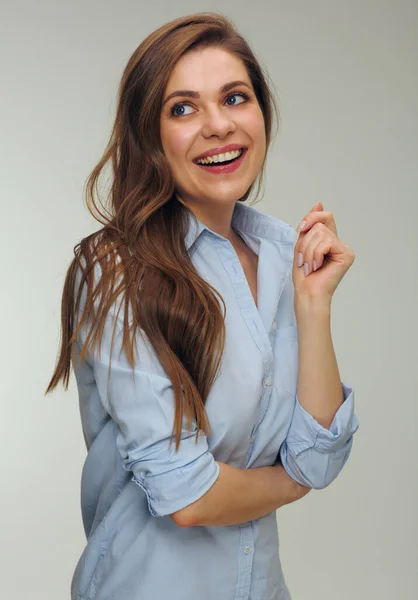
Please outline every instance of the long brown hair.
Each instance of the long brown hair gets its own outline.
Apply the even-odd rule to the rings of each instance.
[[[266,140],[266,154],[258,177],[239,201],[247,200],[258,178],[257,198],[263,180],[267,153],[271,140],[273,108],[279,123],[279,112],[265,73],[245,40],[235,29],[231,21],[220,13],[205,12],[177,18],[150,34],[137,48],[128,61],[120,82],[116,116],[111,136],[102,158],[87,178],[86,202],[88,210],[104,227],[81,240],[73,249],[74,255],[66,273],[61,302],[61,345],[55,369],[45,394],[51,392],[61,380],[67,390],[78,332],[89,321],[90,329],[80,353],[80,360],[84,360],[88,351],[100,347],[106,316],[120,295],[124,302],[122,347],[130,364],[134,368],[134,341],[137,331],[143,330],[172,383],[175,401],[175,416],[172,436],[176,437],[176,452],[180,444],[184,411],[190,428],[193,418],[197,426],[196,443],[200,431],[208,435],[211,429],[205,408],[207,396],[218,372],[225,344],[225,320],[215,295],[219,296],[226,312],[225,302],[220,294],[198,274],[186,249],[185,240],[189,219],[193,214],[188,207],[176,199],[174,179],[162,147],[159,127],[163,95],[170,75],[176,63],[183,54],[199,47],[218,46],[241,58],[247,70],[264,117]],[[112,167],[111,188],[107,198],[107,215],[101,212],[95,200],[99,178],[109,161]],[[83,307],[81,319],[75,319]],[[132,315],[131,324],[128,320],[129,309]],[[95,277],[98,268],[101,276]]]

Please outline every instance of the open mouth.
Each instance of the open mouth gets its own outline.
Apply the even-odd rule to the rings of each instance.
[[[196,161],[192,161],[199,166],[207,167],[209,168],[214,167],[218,167],[231,164],[237,161],[242,158],[242,157],[245,153],[247,149],[248,148],[241,148],[239,156],[230,160],[219,162],[207,163],[203,164]]]

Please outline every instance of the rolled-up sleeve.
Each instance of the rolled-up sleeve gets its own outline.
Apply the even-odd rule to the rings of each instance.
[[[102,404],[118,427],[116,442],[124,468],[132,474],[132,479],[146,494],[149,511],[155,518],[171,514],[195,502],[209,490],[218,477],[220,469],[208,447],[207,437],[200,433],[196,444],[196,426],[193,420],[191,429],[187,430],[186,415],[183,419],[180,446],[176,453],[174,438],[170,446],[175,414],[175,399],[172,384],[156,357],[138,334],[135,343],[142,359],[137,361],[132,369],[121,346],[122,333],[120,323],[117,324],[113,349],[110,357],[110,349],[115,318],[111,309],[105,322],[100,354],[88,352],[87,358],[93,369],[95,379]],[[87,327],[83,326],[79,334],[82,345],[87,337]],[[110,359],[111,363],[110,378],[108,382]]]
[[[133,473],[133,479],[147,495],[148,506],[151,514],[156,517],[168,515],[189,505],[204,495],[215,482],[219,474],[219,466],[209,450],[206,437],[200,434],[198,442],[195,441],[196,428],[187,431],[184,422],[179,450],[175,453],[175,440],[169,450],[170,438],[174,422],[174,395],[170,379],[165,377],[135,369],[133,376],[129,368],[120,366],[112,353],[112,363],[107,410],[118,426],[117,444],[124,468]],[[105,398],[105,386],[107,382],[108,365],[96,361],[94,369],[101,396]]]
[[[343,402],[336,413],[329,429],[323,427],[300,405],[297,395],[292,419],[287,436],[280,448],[279,454],[282,465],[289,475],[300,484],[315,489],[324,489],[338,476],[350,456],[353,440],[353,435],[359,427],[358,419],[354,412],[354,390],[343,382],[341,382],[343,391]]]

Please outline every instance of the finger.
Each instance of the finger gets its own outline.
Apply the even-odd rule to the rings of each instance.
[[[313,267],[314,253],[317,247],[323,240],[324,236],[322,232],[317,230],[315,231],[311,230],[308,236],[303,240],[303,244],[301,244],[301,250],[298,250],[302,253],[303,259],[303,267],[305,275],[309,274],[314,270]]]
[[[299,224],[296,229],[300,234],[305,234],[312,228],[315,223],[322,223],[328,228],[337,236],[337,231],[334,216],[332,212],[328,211],[314,211],[307,214]],[[303,229],[301,229],[301,225],[305,222]]]
[[[298,237],[296,244],[299,252],[305,253],[311,241],[313,234],[320,233],[323,237],[330,236],[330,231],[326,226],[321,223],[315,223],[309,230]]]
[[[314,211],[312,210],[304,216],[302,220],[298,225],[296,231],[305,233],[317,222],[325,220],[325,216],[319,217],[328,211]]]
[[[319,211],[311,211],[304,216],[302,221],[299,224],[296,229],[297,231],[302,231],[306,233],[316,222],[321,222],[326,225],[329,223],[335,223],[333,213],[330,211],[325,211],[321,210]],[[303,222],[305,225],[302,230],[301,230],[301,226]]]
[[[309,212],[317,211],[321,211],[323,210],[323,206],[321,202],[317,202],[310,210]]]
[[[316,270],[320,269],[323,265],[325,255],[329,253],[331,249],[333,242],[328,238],[324,238],[315,248],[313,252],[313,256],[312,260],[315,260],[317,268]]]

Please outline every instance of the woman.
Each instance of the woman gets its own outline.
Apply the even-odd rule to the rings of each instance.
[[[94,189],[109,159],[113,169],[109,216],[103,216],[103,228],[79,242],[66,276],[62,306],[62,343],[58,363],[46,393],[62,381],[66,387],[73,364],[79,392],[81,420],[88,453],[82,473],[81,502],[87,544],[72,576],[72,600],[171,600],[283,600],[291,598],[280,566],[276,509],[333,482],[347,461],[358,422],[354,409],[354,391],[340,380],[330,332],[330,305],[333,292],[355,258],[352,250],[337,237],[333,215],[319,203],[304,217],[305,227],[294,243],[294,228],[243,203],[264,171],[271,136],[273,100],[258,60],[227,18],[215,13],[200,13],[173,21],[147,36],[130,58],[121,81],[115,125],[105,154],[88,179],[88,196],[95,208]]]

